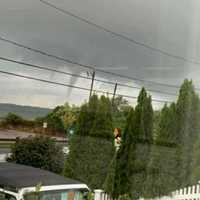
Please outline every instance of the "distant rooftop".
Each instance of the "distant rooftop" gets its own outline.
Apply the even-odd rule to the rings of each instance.
[[[10,163],[0,163],[0,187],[3,186],[14,188],[17,190],[18,189],[26,187],[33,187],[38,185],[36,184],[42,183],[42,186],[61,185],[82,184],[78,181],[63,177],[45,170],[40,169],[27,166]]]

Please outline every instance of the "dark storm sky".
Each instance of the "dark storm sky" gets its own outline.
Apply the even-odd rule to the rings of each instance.
[[[0,36],[4,37],[41,50],[85,64],[92,65],[113,72],[147,80],[163,83],[180,85],[184,78],[188,78],[193,79],[196,87],[200,87],[200,65],[196,65],[154,52],[150,50],[127,41],[113,36],[103,31],[79,21],[71,17],[58,12],[37,0],[0,0]],[[200,42],[199,38],[200,28],[200,2],[196,0],[103,0],[47,0],[59,7],[70,11],[100,25],[140,42],[167,52],[171,54],[187,58],[198,61],[200,56]],[[30,105],[36,105],[50,107],[69,101],[71,103],[80,104],[88,97],[88,93],[82,91],[44,84],[9,76],[0,75],[0,102],[7,102]],[[4,42],[0,42],[0,55],[5,57],[58,69],[86,75],[86,69],[85,69],[55,60],[20,48],[15,47]],[[51,80],[64,83],[69,83],[86,87],[90,87],[90,82],[80,79],[74,79],[54,73],[43,71],[34,70],[24,66],[0,61],[0,70],[8,71]],[[176,92],[176,89],[139,82],[132,81],[99,73],[97,73],[98,78],[102,78],[125,83],[132,85],[144,86],[150,89],[157,89],[169,92]],[[138,90],[123,88],[119,88],[118,92],[134,96],[138,94]],[[99,89],[112,92],[113,86],[97,83],[95,83],[95,89]],[[162,99],[174,99],[174,97],[156,93],[152,93],[153,98]]]

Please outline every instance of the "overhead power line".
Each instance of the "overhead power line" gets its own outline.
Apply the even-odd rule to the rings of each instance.
[[[157,48],[141,42],[131,38],[127,36],[120,33],[118,33],[107,28],[98,24],[83,17],[75,14],[70,11],[67,10],[59,7],[54,4],[47,2],[49,1],[42,0],[38,0],[42,3],[62,13],[72,17],[76,19],[94,27],[110,34],[115,37],[123,39],[132,43],[138,46],[140,46],[162,55],[186,62],[189,63],[195,64],[196,65],[200,65],[200,61],[195,61],[195,60],[184,57],[183,56],[175,55],[166,51],[162,49]]]
[[[174,85],[163,83],[156,82],[143,79],[141,79],[129,76],[116,73],[112,72],[111,72],[97,68],[93,67],[95,66],[83,64],[75,61],[51,54],[47,52],[37,49],[27,46],[23,44],[18,43],[18,42],[7,39],[1,36],[0,35],[0,40],[18,47],[23,48],[36,53],[52,58],[56,59],[57,60],[62,61],[69,64],[69,63],[71,64],[95,71],[110,75],[115,76],[122,78],[124,78],[132,81],[136,81],[144,83],[146,83],[163,86],[165,87],[169,87],[177,89],[181,88],[180,87],[179,85]]]
[[[88,88],[82,87],[69,84],[66,84],[58,82],[48,80],[44,79],[37,78],[30,76],[18,74],[10,72],[0,70],[0,73],[13,76],[22,78],[31,80],[38,81],[50,84],[57,85],[61,86],[68,87],[81,90],[88,91],[89,93],[90,89]],[[153,99],[152,97],[152,101],[154,102],[163,103],[172,103],[172,101],[167,100]],[[116,94],[117,96],[121,96],[126,98],[137,99],[137,97],[136,96],[132,96],[120,94]],[[106,94],[113,95],[113,93],[100,90],[94,90],[95,92],[100,93]]]
[[[89,80],[92,80],[92,78],[87,76],[85,76],[78,74],[71,73],[59,70],[54,69],[47,67],[46,67],[39,65],[31,64],[26,62],[18,61],[16,60],[3,57],[0,56],[0,60],[7,61],[5,62],[10,62],[27,66],[32,68],[41,69],[39,70],[44,70],[61,74],[69,76],[78,77],[76,78],[81,78]],[[176,94],[174,93],[166,92],[158,90],[154,90],[152,89],[147,91],[152,92],[159,93],[172,96],[176,96]],[[116,83],[111,81],[104,80],[95,78],[94,81],[95,81],[112,85],[115,85]],[[129,88],[136,89],[140,90],[141,88],[141,87],[126,85],[128,84],[118,83],[117,84],[120,86]]]

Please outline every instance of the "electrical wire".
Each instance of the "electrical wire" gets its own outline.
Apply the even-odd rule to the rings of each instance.
[[[13,59],[2,57],[0,55],[0,60],[1,60],[18,64],[24,65],[29,67],[38,69],[42,70],[46,70],[48,71],[62,74],[79,78],[87,79],[88,80],[92,80],[92,78],[90,77],[85,76],[77,74],[67,72],[50,68],[49,67],[45,67],[40,65],[31,64],[26,62],[18,61]],[[176,95],[175,93],[166,92],[158,90],[154,90],[152,89],[147,91],[152,92],[164,94],[173,96],[177,96]],[[117,83],[118,85],[119,86],[135,89],[141,90],[141,87],[132,86],[125,84],[121,83]],[[94,81],[95,81],[108,84],[115,85],[116,83],[111,81],[104,80],[95,78]]]
[[[77,15],[65,9],[60,8],[54,4],[47,2],[49,1],[42,0],[38,0],[42,3],[56,10],[74,18],[85,23],[110,34],[113,36],[120,38],[121,38],[134,44],[138,46],[140,46],[163,55],[179,60],[197,65],[200,65],[200,61],[197,61],[183,57],[184,56],[175,55],[166,51],[149,45],[138,41],[131,38],[120,33],[118,33],[93,22],[87,19]]]
[[[150,84],[154,84],[166,87],[170,87],[173,88],[178,89],[181,87],[178,85],[174,85],[163,83],[156,82],[143,79],[141,79],[129,76],[116,73],[104,70],[97,68],[95,68],[95,66],[83,64],[72,60],[57,56],[41,50],[28,46],[27,46],[23,44],[18,43],[18,42],[7,39],[1,36],[0,35],[0,40],[13,45],[16,46],[23,48],[28,50],[42,55],[45,56],[56,59],[57,60],[62,61],[69,64],[69,63],[74,65],[88,69],[94,71],[100,72],[106,74],[107,74],[118,77],[127,79],[132,81],[136,81]],[[200,88],[195,88],[198,90],[200,90]]]
[[[0,70],[0,73],[13,76],[22,78],[36,81],[45,82],[45,83],[57,85],[62,86],[68,87],[76,89],[78,89],[86,91],[90,91],[90,89],[88,88],[77,86],[69,84],[66,84],[58,82],[48,80],[44,79],[37,78],[30,76],[18,74],[10,72]],[[154,102],[165,103],[172,103],[172,101],[167,100],[153,99],[152,97],[152,101]],[[116,96],[121,96],[126,98],[137,99],[137,97],[135,96],[124,95],[122,94],[116,93]],[[106,92],[101,90],[95,90],[95,92],[100,93],[112,95],[114,95],[114,94],[110,92]]]

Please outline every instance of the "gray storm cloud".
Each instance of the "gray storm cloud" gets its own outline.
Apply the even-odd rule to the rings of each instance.
[[[198,75],[200,71],[200,67],[169,57],[160,54],[136,45],[122,39],[116,38],[111,35],[54,10],[44,5],[38,0],[20,0],[16,1],[10,0],[0,1],[0,35],[7,38],[38,49],[85,64],[95,66],[102,69],[142,79],[170,84],[180,84],[184,78],[192,78],[196,84],[196,86],[200,86],[200,79]],[[170,0],[166,1],[154,0],[129,0],[125,1],[117,0],[90,0],[86,1],[76,0],[50,0],[48,1],[57,5],[57,6],[68,10],[108,28],[141,42],[168,52],[172,54],[190,58],[194,60],[198,60],[200,53],[200,46],[199,33],[200,29],[199,16],[200,1],[196,0]],[[0,55],[11,58],[18,59],[33,63],[69,71],[78,74],[86,73],[86,69],[81,68],[19,48],[18,48],[0,41]],[[89,84],[75,78],[65,78],[54,73],[48,73],[48,78],[66,83],[84,85],[89,86]],[[133,82],[131,84],[138,84],[146,87],[150,89],[160,89],[164,91],[177,91],[174,89],[146,83]],[[77,96],[78,91],[74,93],[72,89],[67,89],[66,94],[63,98],[72,102],[77,102]],[[97,73],[97,77],[109,79],[126,83],[128,80],[117,77],[112,77],[101,73]],[[12,71],[12,65],[0,63],[0,67]],[[160,94],[152,94],[157,98],[167,98]],[[41,72],[40,76],[46,77],[47,72]],[[12,84],[12,79],[8,79],[6,84]],[[27,73],[32,74],[31,70],[26,70]],[[135,92],[130,90],[130,95]],[[19,67],[22,71],[24,67]],[[41,93],[38,90],[34,92]],[[29,102],[23,102],[25,105]],[[123,92],[121,88],[119,92]]]

